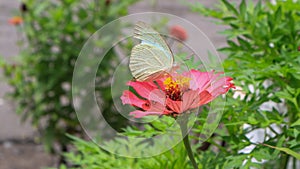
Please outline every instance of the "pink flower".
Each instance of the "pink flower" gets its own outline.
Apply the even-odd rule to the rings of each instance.
[[[227,92],[230,88],[234,88],[234,84],[231,82],[232,78],[228,77],[220,77],[221,73],[214,74],[214,71],[208,72],[201,72],[196,70],[192,70],[184,73],[182,75],[176,74],[173,76],[169,76],[161,78],[151,82],[147,81],[129,81],[128,84],[135,91],[129,90],[124,91],[121,97],[122,103],[132,105],[138,109],[129,114],[137,118],[149,115],[167,115],[176,117],[178,115],[182,113],[208,103],[214,99],[218,96]]]
[[[9,24],[14,25],[20,25],[23,21],[24,20],[20,17],[18,16],[14,16],[16,17],[13,17],[8,20]]]
[[[170,35],[171,35],[182,41],[185,41],[187,38],[187,34],[186,30],[182,27],[178,25],[174,25],[176,26],[172,26],[170,29]]]

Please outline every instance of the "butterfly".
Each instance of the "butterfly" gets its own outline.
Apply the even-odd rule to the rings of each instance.
[[[134,30],[134,37],[142,41],[141,43],[133,47],[130,57],[129,62],[129,67],[132,74],[135,79],[139,81],[149,81],[154,80],[168,74],[172,71],[174,61],[174,57],[169,47],[165,41],[160,35],[160,34],[147,24],[141,21],[136,23]]]

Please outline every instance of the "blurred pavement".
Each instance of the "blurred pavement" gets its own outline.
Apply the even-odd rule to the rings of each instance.
[[[20,123],[20,117],[15,112],[15,107],[11,100],[8,99],[5,95],[6,92],[12,90],[5,82],[2,75],[2,70],[0,70],[0,141],[3,141],[7,139],[21,139],[33,136],[34,130],[29,123]],[[13,0],[1,0],[0,3],[0,57],[4,57],[7,61],[13,61],[15,56],[18,54],[18,49],[17,42],[18,38],[17,34],[17,30],[15,26],[8,24],[8,19],[16,14],[19,7],[19,1]]]

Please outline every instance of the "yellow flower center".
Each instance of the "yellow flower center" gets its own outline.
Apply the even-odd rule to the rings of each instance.
[[[169,98],[176,101],[180,101],[182,96],[183,92],[187,90],[189,87],[190,78],[182,76],[177,76],[176,79],[175,79],[171,77],[166,78],[164,82],[166,93]]]

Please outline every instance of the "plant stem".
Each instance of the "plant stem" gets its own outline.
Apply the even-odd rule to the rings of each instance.
[[[290,156],[286,154],[282,154],[280,168],[282,169],[286,169],[287,167],[289,157]]]
[[[296,158],[293,158],[293,169],[296,169],[297,163],[297,162]]]
[[[183,138],[183,142],[189,158],[194,168],[194,169],[198,169],[198,167],[195,160],[190,144],[188,134],[187,126],[188,118],[188,114],[185,114],[176,121],[178,122],[180,126],[181,132]]]

